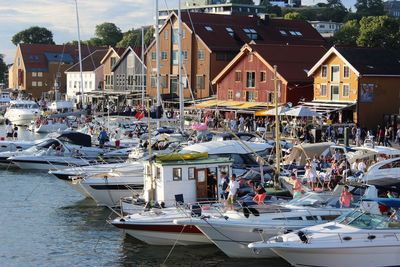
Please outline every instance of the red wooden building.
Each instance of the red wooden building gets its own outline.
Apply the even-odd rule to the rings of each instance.
[[[323,46],[301,45],[256,44],[251,43],[243,46],[240,51],[235,57],[216,77],[212,82],[217,88],[217,100],[226,100],[250,102],[274,102],[274,65],[277,65],[277,74],[279,98],[279,103],[285,103],[289,102],[296,104],[300,101],[307,101],[313,99],[313,78],[306,75],[308,71],[324,54],[328,50]]]

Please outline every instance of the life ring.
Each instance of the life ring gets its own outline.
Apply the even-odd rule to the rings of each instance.
[[[172,118],[173,116],[172,112],[168,111],[166,114],[167,118]]]

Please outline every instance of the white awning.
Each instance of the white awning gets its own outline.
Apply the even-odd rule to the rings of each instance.
[[[356,102],[334,102],[328,101],[324,102],[320,101],[314,101],[310,102],[307,102],[299,103],[303,106],[307,107],[316,112],[323,114],[325,114],[346,109],[347,109],[356,105]]]

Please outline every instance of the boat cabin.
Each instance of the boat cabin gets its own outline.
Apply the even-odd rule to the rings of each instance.
[[[209,158],[206,153],[194,153],[190,154],[177,154],[157,155],[155,161],[151,162],[148,161],[144,163],[144,195],[146,202],[155,201],[159,203],[164,202],[166,206],[171,206],[175,205],[176,201],[191,203],[210,200],[217,200],[219,195],[222,193],[220,188],[221,172],[226,172],[229,177],[232,172],[231,167],[232,163],[231,159],[218,157]]]

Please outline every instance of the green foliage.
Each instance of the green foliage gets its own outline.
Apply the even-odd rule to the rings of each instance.
[[[7,83],[7,81],[5,81],[5,74],[7,73],[8,69],[6,63],[4,61],[4,55],[2,54],[0,54],[0,83]]]
[[[304,20],[306,19],[301,13],[297,12],[290,12],[284,15],[284,19],[291,20]]]
[[[357,39],[357,45],[361,46],[370,47],[378,47],[394,49],[400,49],[400,31],[399,33],[400,23],[398,19],[397,19],[386,16],[370,16],[368,17],[364,17],[359,21],[360,27],[360,33]]]
[[[97,38],[93,38],[89,40],[89,43],[99,45],[106,45],[115,46],[123,37],[123,35],[120,29],[113,23],[107,22],[97,25],[96,24],[95,37]]]
[[[317,7],[297,9],[284,9],[284,15],[290,13],[296,12],[300,14],[301,19],[313,21],[314,20],[342,22],[346,19],[349,13],[347,9],[343,5],[340,0],[332,0],[326,4],[321,4]]]
[[[130,46],[134,47],[137,46],[141,46],[142,42],[141,37],[141,29],[131,29],[123,34],[123,38],[119,43],[118,41],[117,47],[126,47]],[[144,43],[146,47],[153,41],[154,32],[154,28],[152,27],[146,27],[144,30]]]
[[[357,39],[359,35],[360,30],[360,26],[357,20],[350,20],[345,23],[339,31],[335,34],[333,38],[333,42],[334,44],[345,45],[356,46],[357,44]]]
[[[371,16],[380,16],[385,14],[383,2],[382,0],[357,0],[355,6],[357,10],[356,9],[356,14],[360,16],[360,17]]]
[[[43,27],[34,26],[19,32],[14,35],[11,40],[14,45],[17,45],[21,43],[32,44],[54,44],[53,37],[53,33],[47,29]]]
[[[281,7],[274,5],[269,6],[271,7],[267,7],[267,13],[269,14],[273,14],[277,16],[277,17],[281,17],[282,15],[282,11]]]

